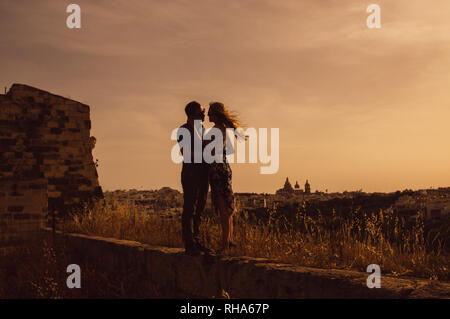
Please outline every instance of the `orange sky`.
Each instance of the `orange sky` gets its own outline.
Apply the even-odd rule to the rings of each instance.
[[[158,1],[116,0],[38,1],[28,2],[0,0],[0,85],[9,87],[13,83],[29,84],[91,105],[92,133],[98,140],[94,155],[99,161],[100,184],[107,190],[122,188],[159,188],[166,185],[180,190],[180,167],[170,161],[171,130],[185,122],[184,105],[194,99],[206,105],[211,101],[221,101],[240,114],[247,127],[280,127],[280,168],[276,175],[259,175],[260,164],[233,164],[233,187],[235,191],[273,192],[283,184],[286,176],[302,185],[309,178],[313,190],[342,191],[346,190],[383,191],[450,186],[450,93],[450,1],[398,0],[392,1],[330,0],[312,1],[296,0]],[[65,7],[72,2],[80,4],[82,12],[82,30],[71,30],[66,27]],[[375,2],[381,6],[382,28],[377,30],[366,28],[366,6]]]

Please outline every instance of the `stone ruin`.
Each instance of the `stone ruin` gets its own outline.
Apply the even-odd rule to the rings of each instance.
[[[90,136],[91,123],[89,106],[73,100],[22,84],[14,84],[6,94],[0,94],[0,243],[38,232],[47,221],[55,220],[54,216],[65,217],[71,212],[81,208],[86,204],[104,196],[98,181],[97,169],[92,156],[92,150],[95,144],[95,138]]]

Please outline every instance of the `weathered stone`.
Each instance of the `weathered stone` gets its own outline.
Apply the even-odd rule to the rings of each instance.
[[[9,206],[8,208],[8,212],[22,212],[24,208],[24,206]]]
[[[26,234],[33,232],[36,233],[43,227],[47,212],[47,193],[46,180],[21,181],[17,180],[2,180],[0,184],[0,192],[5,194],[0,201],[0,219],[3,224],[0,239],[0,246],[2,246],[5,240],[9,240],[12,237],[22,237]]]
[[[61,215],[67,213],[90,201],[103,196],[101,188],[98,182],[98,175],[93,160],[90,146],[90,109],[87,105],[41,90],[23,84],[14,84],[6,95],[0,95],[0,212],[12,212],[12,223],[8,229],[16,231],[20,225],[15,223],[24,219],[32,222],[37,219],[36,212],[43,216],[52,214],[52,210],[58,211]],[[41,193],[45,193],[45,202],[40,199]],[[47,188],[51,199],[47,202]],[[83,192],[78,192],[81,186]]]
[[[31,215],[29,214],[14,214],[14,219],[30,219],[31,217]]]

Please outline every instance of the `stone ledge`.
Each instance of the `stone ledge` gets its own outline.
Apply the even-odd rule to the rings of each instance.
[[[397,298],[450,298],[450,283],[438,282],[419,279],[404,279],[382,276],[380,289],[369,289],[366,285],[366,280],[369,274],[355,271],[306,267],[278,263],[262,258],[205,256],[194,257],[185,255],[183,249],[142,244],[138,242],[93,236],[56,232],[56,238],[65,240],[70,248],[90,259],[102,259],[102,265],[114,269],[120,268],[139,272],[141,276],[149,285],[156,284],[166,289],[184,293],[188,297],[209,298],[220,297],[223,289],[233,298]]]

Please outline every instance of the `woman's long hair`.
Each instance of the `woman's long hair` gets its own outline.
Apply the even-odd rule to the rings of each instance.
[[[229,110],[223,103],[219,102],[212,102],[208,105],[210,105],[210,111],[214,113],[218,120],[217,124],[222,125],[226,128],[231,128],[235,129],[236,137],[240,138],[244,138],[246,137],[237,129],[241,128],[242,123],[235,112]]]

